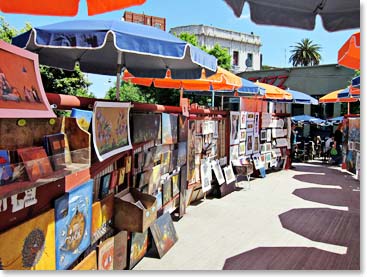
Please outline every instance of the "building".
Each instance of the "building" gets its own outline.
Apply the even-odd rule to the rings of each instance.
[[[253,34],[247,34],[239,32],[222,29],[210,26],[200,25],[190,25],[186,26],[182,26],[171,28],[169,33],[175,33],[178,35],[185,32],[188,33],[193,34],[198,38],[199,46],[205,46],[210,49],[214,47],[215,43],[228,50],[232,58],[232,72],[237,73],[245,71],[260,70],[261,66],[261,55],[260,50],[261,44],[260,37]]]
[[[160,29],[164,31],[166,31],[166,18],[159,17],[142,14],[135,13],[126,11],[123,16],[123,20],[129,22],[139,23],[142,24],[155,27]]]

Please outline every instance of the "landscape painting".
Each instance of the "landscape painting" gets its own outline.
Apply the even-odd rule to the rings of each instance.
[[[178,131],[178,117],[175,115],[164,113],[162,113],[162,144],[173,144],[177,143]]]
[[[148,230],[147,230],[143,233],[139,233],[135,232],[131,234],[130,254],[129,265],[129,269],[132,269],[145,255],[147,251],[148,243]]]
[[[161,114],[146,114],[132,113],[132,140],[134,144],[151,141],[151,140],[155,140],[159,139],[159,134],[161,127]]]

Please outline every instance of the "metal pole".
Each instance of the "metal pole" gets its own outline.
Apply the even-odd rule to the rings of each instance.
[[[119,101],[120,99],[120,84],[121,80],[122,62],[122,52],[120,51],[118,52],[117,67],[117,71],[116,88],[116,101]]]
[[[210,106],[214,107],[214,104],[215,92],[214,90],[210,91],[212,92],[212,105]]]
[[[223,110],[224,101],[224,97],[222,94],[221,99],[221,110]]]

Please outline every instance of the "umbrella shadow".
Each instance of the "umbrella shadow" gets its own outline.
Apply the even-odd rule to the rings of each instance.
[[[360,191],[360,185],[359,181],[354,179],[350,176],[349,175],[339,174],[334,173],[332,174],[301,174],[293,176],[293,178],[301,182],[304,182],[314,184],[329,186],[339,186],[343,189],[356,190]]]
[[[347,258],[348,254],[343,255],[330,252],[311,247],[259,247],[254,249],[226,259],[222,269],[225,270],[332,270],[357,270],[360,268],[359,261]]]

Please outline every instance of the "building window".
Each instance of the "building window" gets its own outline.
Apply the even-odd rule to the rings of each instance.
[[[159,29],[161,29],[161,24],[159,23],[155,23],[154,26],[155,27]]]
[[[252,53],[248,53],[247,56],[246,63],[246,67],[252,67],[253,65],[253,55]]]
[[[149,17],[147,19],[147,25],[151,26],[149,25],[151,25],[151,21]]]
[[[234,66],[238,66],[239,56],[239,55],[238,51],[233,51],[233,64]]]

